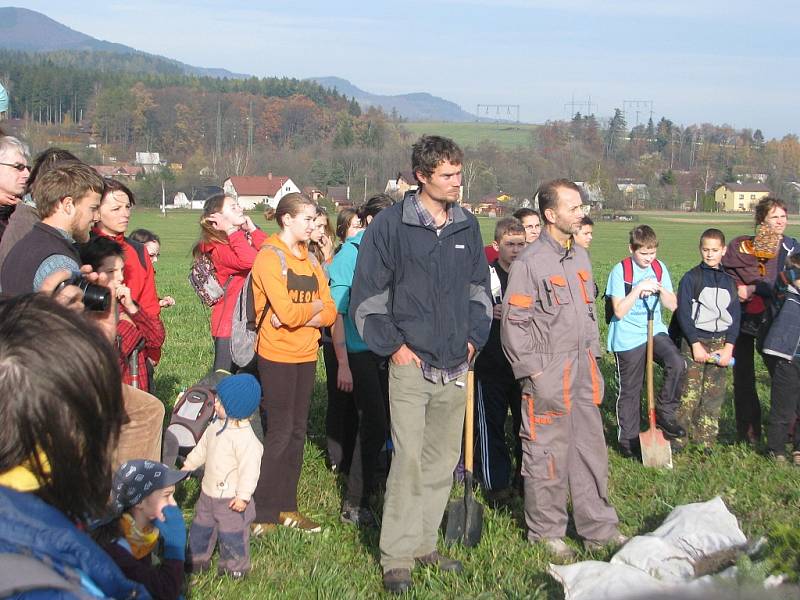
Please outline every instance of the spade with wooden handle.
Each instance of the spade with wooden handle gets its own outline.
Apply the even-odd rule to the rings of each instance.
[[[463,498],[450,501],[447,510],[447,524],[445,532],[445,540],[447,544],[461,543],[467,547],[472,547],[478,544],[481,538],[483,522],[483,507],[475,498],[473,492],[473,448],[474,444],[473,429],[474,405],[474,373],[471,365],[466,380],[467,392],[464,437],[464,464],[465,468],[464,481],[465,490]]]
[[[654,395],[653,362],[653,339],[654,317],[655,310],[658,304],[658,299],[656,295],[651,307],[647,298],[642,298],[647,311],[647,343],[646,368],[649,429],[640,433],[639,438],[643,465],[647,467],[660,468],[672,468],[671,444],[664,436],[661,430],[656,428],[656,415]]]

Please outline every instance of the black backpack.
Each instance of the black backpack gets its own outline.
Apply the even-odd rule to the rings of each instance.
[[[631,292],[633,285],[633,262],[630,256],[621,261],[623,272],[623,278],[626,296]],[[607,324],[610,324],[614,317],[614,311],[611,296],[604,294],[605,304],[605,320]],[[659,283],[661,282],[663,274],[663,265],[657,258],[650,264],[653,270]]]

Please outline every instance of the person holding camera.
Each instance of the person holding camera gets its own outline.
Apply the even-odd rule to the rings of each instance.
[[[12,248],[7,257],[0,278],[3,291],[11,296],[38,291],[47,276],[58,270],[79,271],[81,261],[73,243],[88,241],[91,225],[97,219],[100,202],[104,188],[104,181],[95,170],[83,163],[71,162],[56,166],[35,181],[32,193],[42,220]]]
[[[165,329],[161,319],[141,309],[138,303],[133,300],[131,291],[124,278],[125,251],[123,247],[111,238],[99,236],[80,247],[81,262],[92,267],[93,271],[98,274],[98,283],[100,288],[107,287],[109,292],[114,294],[120,307],[119,321],[117,325],[116,337],[120,358],[120,365],[123,382],[136,388],[153,392],[153,380],[150,376],[148,362],[157,360],[165,339]],[[87,299],[84,293],[84,305]]]

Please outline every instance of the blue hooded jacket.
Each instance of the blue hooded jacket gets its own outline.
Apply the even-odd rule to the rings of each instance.
[[[82,532],[62,513],[33,494],[18,492],[0,485],[0,554],[10,554],[21,555],[37,559],[65,580],[77,585],[86,595],[100,598],[131,599],[149,599],[150,595],[142,585],[127,580],[113,560],[88,536]],[[45,598],[52,600],[76,598],[75,594],[61,590],[57,591],[52,588],[33,590],[13,597],[28,599]]]

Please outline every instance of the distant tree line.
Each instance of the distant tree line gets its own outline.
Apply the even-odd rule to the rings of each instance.
[[[72,148],[95,165],[109,156],[131,161],[134,151],[157,151],[170,162],[183,164],[183,170],[152,175],[139,183],[145,202],[159,200],[162,183],[169,194],[199,184],[220,183],[226,176],[273,173],[290,176],[296,183],[325,189],[332,185],[349,185],[354,201],[385,188],[387,180],[409,168],[408,151],[413,138],[397,114],[388,116],[376,107],[363,111],[356,101],[309,81],[285,78],[219,79],[187,75],[179,63],[141,53],[65,52],[35,54],[0,51],[0,77],[12,96],[11,117],[25,119],[25,135],[37,150],[54,141],[64,146],[91,133],[102,149]],[[646,184],[650,193],[646,207],[676,209],[698,197],[698,208],[713,208],[713,191],[722,181],[751,180],[763,177],[774,192],[795,203],[795,188],[787,183],[800,180],[800,142],[795,134],[767,141],[761,131],[709,124],[682,126],[665,117],[630,126],[620,108],[607,118],[577,113],[569,120],[549,121],[533,130],[527,143],[510,149],[487,140],[465,149],[464,182],[466,200],[477,203],[484,195],[504,192],[519,201],[532,198],[538,183],[554,176],[589,182],[602,191],[607,206],[625,208],[628,201],[615,185],[620,179]]]

